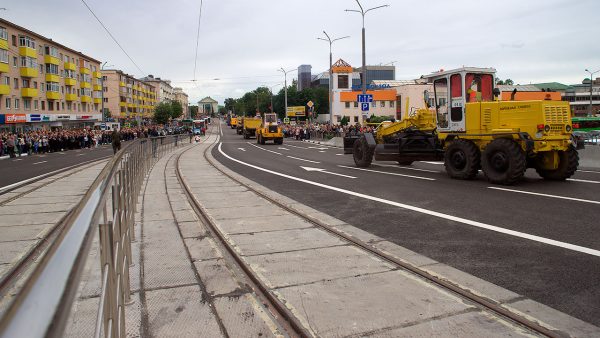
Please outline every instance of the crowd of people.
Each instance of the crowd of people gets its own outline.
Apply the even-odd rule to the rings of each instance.
[[[115,134],[111,131],[87,129],[36,130],[24,132],[0,132],[0,157],[7,155],[11,157],[17,157],[17,156],[58,152],[76,149],[89,149],[98,147],[104,145],[113,144],[113,135],[119,135],[120,141],[132,140],[136,138],[152,136],[159,136],[159,134],[157,126],[144,126],[146,127],[122,128]]]
[[[329,139],[335,137],[342,137],[346,135],[357,135],[366,132],[372,132],[373,130],[372,126],[349,125],[342,126],[342,125],[321,124],[317,123],[310,123],[312,124],[300,125],[283,125],[283,132],[285,137],[291,137],[297,140],[301,140],[314,138],[321,139]]]

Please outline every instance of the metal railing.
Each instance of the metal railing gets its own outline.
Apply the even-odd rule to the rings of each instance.
[[[110,160],[101,172],[66,222],[64,230],[51,245],[0,321],[0,337],[61,337],[68,321],[71,308],[76,296],[86,259],[90,252],[95,231],[99,231],[100,262],[102,273],[102,280],[100,298],[95,330],[95,337],[125,337],[125,305],[131,302],[129,278],[129,269],[132,255],[131,242],[134,238],[134,217],[136,210],[137,199],[146,175],[156,161],[182,144],[190,141],[186,135],[174,135],[169,137],[143,138],[130,142]]]

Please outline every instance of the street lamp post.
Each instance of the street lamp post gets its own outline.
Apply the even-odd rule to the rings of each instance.
[[[592,103],[593,91],[593,78],[594,74],[600,72],[600,70],[599,70],[592,72],[587,69],[584,70],[590,74],[590,96],[589,111],[589,115],[592,116],[593,114],[593,107]]]
[[[287,73],[292,71],[295,69],[288,70],[286,71],[283,67],[277,70],[280,71],[284,73],[284,93],[285,111],[285,116],[287,116],[287,109],[288,105],[287,96]]]
[[[333,42],[337,41],[342,39],[349,38],[349,36],[340,37],[340,38],[331,39],[329,35],[324,30],[323,32],[327,38],[328,39],[320,38],[318,37],[317,39],[325,41],[329,43],[329,52],[330,50],[329,57],[329,118],[330,124],[333,124],[332,103],[332,98],[333,94],[332,92],[333,88],[332,61],[332,46]]]
[[[356,12],[362,15],[362,82],[362,95],[366,94],[366,63],[365,40],[365,24],[364,26],[365,19],[365,15],[370,11],[381,8],[385,7],[389,7],[389,5],[384,5],[378,6],[364,10],[362,6],[358,0],[356,0],[360,10],[354,10],[346,9],[345,12]]]
[[[102,123],[105,123],[106,121],[105,117],[104,104],[104,80],[104,76],[102,73],[103,70],[107,63],[108,62],[104,62],[101,66],[101,76],[100,80],[102,89],[101,92],[101,109],[102,119]]]

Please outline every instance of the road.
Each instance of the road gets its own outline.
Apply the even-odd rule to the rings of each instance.
[[[68,167],[92,160],[104,158],[113,154],[112,148],[109,144],[98,148],[71,150],[60,152],[13,158],[0,159],[0,188],[50,172]]]
[[[527,171],[525,179],[515,186],[498,186],[488,183],[482,173],[473,181],[450,180],[439,162],[416,162],[410,166],[400,166],[392,162],[376,162],[369,168],[363,170],[355,168],[351,155],[344,155],[341,149],[287,139],[280,146],[272,144],[258,145],[255,139],[245,140],[223,123],[221,145],[212,149],[213,156],[229,168],[271,189],[378,236],[588,322],[600,327],[600,222],[600,171],[577,172],[569,182],[545,182],[531,169]]]

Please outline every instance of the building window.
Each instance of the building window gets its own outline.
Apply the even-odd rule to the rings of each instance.
[[[16,47],[17,45],[17,40],[15,35],[12,35],[12,45]]]
[[[38,106],[39,102],[38,104],[38,100],[34,100],[34,109],[37,110],[38,110],[39,107]]]
[[[354,107],[357,108],[358,108],[359,104],[358,105],[358,101],[354,101]]]
[[[395,105],[395,101],[389,101],[389,106],[393,108]]]
[[[18,67],[18,61],[17,57],[13,57],[13,67],[16,67],[14,68]]]
[[[348,75],[338,75],[338,88],[345,89],[349,88],[349,86]]]
[[[375,108],[376,106],[376,102],[374,101],[372,102],[371,103],[371,107]]]
[[[354,123],[358,123],[358,116],[354,116]]]
[[[0,62],[8,64],[9,62],[8,50],[0,49]]]
[[[345,102],[345,108],[348,109],[350,108],[350,102]]]
[[[47,102],[42,100],[41,103],[41,109],[44,110],[46,109],[46,105],[44,104]]]
[[[29,88],[29,85],[30,83],[28,79],[22,79],[22,87],[25,88]]]
[[[39,65],[39,70],[40,74],[43,74],[44,72],[44,65],[42,64]]]
[[[13,81],[14,85],[14,89],[18,89],[19,87],[19,79],[17,78],[12,79],[15,81]]]
[[[54,82],[49,82],[47,83],[46,84],[46,90],[49,92],[59,92],[59,84]]]
[[[27,36],[19,36],[19,45],[22,47],[26,47],[34,49],[36,49],[35,40]]]
[[[46,92],[45,91],[45,89],[46,87],[44,83],[41,83],[40,88],[42,93]]]
[[[380,107],[385,107],[385,101],[380,101]]]
[[[58,58],[59,58],[58,48],[51,46],[46,46],[45,49],[45,54],[48,55]]]
[[[10,77],[4,77],[2,81],[2,84],[6,85],[10,85]]]
[[[6,98],[5,101],[5,108],[9,110],[10,108],[11,110],[11,98]]]
[[[65,103],[63,102],[61,102],[61,109],[64,110],[65,110]]]
[[[15,98],[14,101],[14,106],[15,110],[18,110],[20,105],[20,100],[17,98]]]
[[[31,68],[35,68],[34,69],[38,67],[37,61],[35,58],[27,57],[21,57],[21,67]]]
[[[51,64],[46,64],[46,73],[50,74],[59,75],[59,68],[57,65]]]
[[[2,27],[0,27],[0,39],[7,40],[8,40],[8,34],[6,28]]]
[[[24,110],[31,110],[31,99],[25,98],[24,97],[23,102]]]

